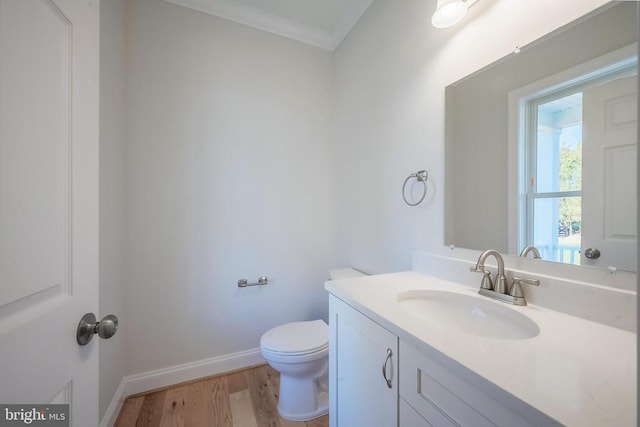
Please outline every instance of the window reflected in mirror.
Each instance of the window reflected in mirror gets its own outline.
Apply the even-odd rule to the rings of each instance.
[[[637,138],[634,130],[636,125],[637,57],[617,63],[606,63],[603,67],[567,82],[554,83],[551,87],[538,87],[531,94],[526,87],[518,101],[526,119],[521,121],[520,138],[518,150],[522,152],[519,177],[524,194],[519,199],[518,247],[535,246],[544,260],[580,265],[594,263],[631,266],[625,259],[635,255],[635,250],[629,247],[629,242],[635,241],[636,230],[635,223],[635,167],[624,158],[628,155],[635,157]],[[596,249],[603,259],[595,259],[583,256],[588,248]],[[591,185],[583,188],[583,176],[604,185]],[[607,197],[602,190],[608,186],[612,188]]]
[[[526,199],[527,205],[522,209],[528,217],[520,223],[527,228],[524,233],[526,240],[519,245],[523,247],[533,245],[540,251],[542,259],[573,264],[580,264],[582,205],[582,91],[552,100],[541,101],[531,101],[530,109],[532,116],[529,122],[535,131],[535,136],[529,145],[527,152],[530,173],[528,179],[529,190]]]

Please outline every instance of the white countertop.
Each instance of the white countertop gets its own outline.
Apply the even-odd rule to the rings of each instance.
[[[416,272],[397,273],[325,282],[325,289],[374,320],[410,344],[425,344],[433,348],[538,410],[567,426],[636,426],[636,334],[533,305],[518,307],[479,296],[476,289]],[[419,320],[397,304],[397,294],[410,290],[440,290],[476,296],[520,312],[536,322],[540,329],[540,334],[533,338],[521,340],[505,340],[464,334],[442,323]]]

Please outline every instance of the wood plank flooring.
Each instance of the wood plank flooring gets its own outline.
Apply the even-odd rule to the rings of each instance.
[[[329,423],[327,415],[314,420],[303,422],[294,422],[283,419],[277,414],[277,404],[279,385],[279,373],[267,365],[257,367],[220,376],[207,378],[127,398],[116,421],[115,427],[298,427],[328,427]]]

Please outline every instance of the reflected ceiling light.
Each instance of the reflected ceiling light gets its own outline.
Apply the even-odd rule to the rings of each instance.
[[[437,0],[436,10],[431,21],[433,26],[437,28],[444,28],[452,26],[459,22],[463,19],[471,5],[475,4],[478,0]]]

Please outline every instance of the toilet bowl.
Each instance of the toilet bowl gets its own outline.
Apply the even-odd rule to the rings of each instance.
[[[328,357],[329,353],[328,332],[328,325],[321,319],[312,321],[294,322],[278,326],[268,331],[261,337],[260,344],[261,353],[270,366],[280,373],[280,384],[278,404],[278,411],[281,417],[294,421],[304,421],[316,418],[327,413],[329,404],[328,393]],[[365,275],[348,267],[330,271],[331,279],[350,278]]]
[[[280,373],[280,385],[278,405],[278,412],[283,418],[295,421],[303,421],[316,418],[328,412],[328,388],[327,384],[328,376],[328,326],[322,319],[312,321],[288,323],[269,330],[261,337],[260,346],[262,355],[273,368]]]

